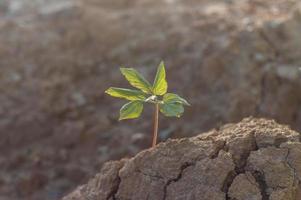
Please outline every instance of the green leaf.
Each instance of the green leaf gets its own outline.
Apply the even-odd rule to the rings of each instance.
[[[138,118],[141,114],[143,110],[143,102],[139,101],[132,101],[122,106],[122,108],[120,110],[120,115],[119,120],[129,119]]]
[[[183,114],[184,110],[184,108],[182,104],[180,103],[163,103],[165,104],[160,104],[160,112],[164,114],[165,116],[170,117],[179,117]]]
[[[138,72],[135,69],[131,68],[120,68],[121,72],[129,82],[132,86],[137,88],[148,94],[151,94],[152,92],[152,87],[148,81]]]
[[[104,92],[114,97],[123,98],[129,100],[145,100],[146,98],[145,94],[142,91],[129,89],[121,88],[111,87]]]
[[[189,106],[191,105],[183,98],[176,94],[170,93],[166,93],[163,97],[163,101],[166,103],[179,103]]]
[[[153,85],[153,93],[156,95],[164,95],[167,91],[168,85],[166,79],[166,74],[165,69],[164,62],[161,62],[157,70],[156,76]]]

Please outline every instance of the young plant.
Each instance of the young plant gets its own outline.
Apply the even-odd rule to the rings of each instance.
[[[167,93],[168,83],[167,85],[165,67],[163,62],[161,62],[157,70],[156,76],[152,86],[139,72],[132,68],[120,68],[121,72],[125,77],[131,85],[138,89],[130,89],[111,87],[104,92],[114,97],[123,98],[130,101],[120,108],[120,115],[119,120],[138,118],[141,114],[143,110],[143,103],[149,103],[153,104],[155,108],[154,117],[153,139],[152,146],[153,147],[155,146],[157,141],[158,131],[159,111],[164,115],[168,117],[179,117],[183,114],[184,110],[184,105],[190,105],[187,101],[178,95],[173,93]]]

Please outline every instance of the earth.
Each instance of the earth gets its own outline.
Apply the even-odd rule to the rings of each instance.
[[[278,122],[290,125],[294,130],[301,131],[301,77],[300,73],[301,61],[301,6],[299,0],[166,0],[161,2],[148,0],[121,0],[114,2],[107,0],[98,1],[94,0],[1,0],[0,5],[0,146],[0,199],[16,200],[20,199],[41,200],[59,199],[71,191],[79,184],[84,183],[100,169],[104,162],[132,156],[151,145],[152,119],[153,107],[146,107],[140,119],[118,122],[119,109],[125,102],[107,96],[103,92],[110,86],[129,87],[119,71],[119,67],[123,66],[136,68],[150,80],[154,77],[157,66],[161,60],[165,61],[170,92],[174,92],[186,98],[192,106],[186,109],[183,117],[179,119],[159,117],[160,142],[170,138],[189,137],[230,122],[237,122],[248,116],[272,118]]]

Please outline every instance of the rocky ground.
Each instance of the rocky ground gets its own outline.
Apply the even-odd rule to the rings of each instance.
[[[99,174],[85,185],[79,187],[73,192],[62,200],[103,200],[108,199],[125,200],[129,199],[134,200],[160,199],[167,200],[194,200],[198,199],[209,200],[296,200],[301,198],[301,165],[300,161],[301,151],[300,134],[270,120],[248,118],[239,123],[225,125],[218,130],[214,130],[204,133],[192,138],[169,140],[165,143],[161,143],[155,148],[143,151],[131,159],[105,163]]]
[[[167,0],[160,2],[148,0],[122,0],[114,2],[107,0],[50,1],[42,0],[2,0],[0,4],[0,143],[0,199],[46,199],[57,199],[73,189],[77,185],[86,181],[97,172],[105,161],[134,155],[142,149],[149,147],[151,127],[151,108],[147,108],[140,120],[118,122],[118,111],[123,102],[104,96],[104,90],[110,86],[121,86],[126,84],[118,70],[120,65],[136,67],[149,78],[153,78],[157,63],[165,59],[170,90],[187,98],[192,105],[181,119],[160,119],[160,140],[172,137],[191,136],[229,122],[235,122],[249,115],[273,118],[280,122],[288,124],[295,130],[301,130],[301,77],[298,69],[301,65],[301,13],[300,2],[296,0],[185,0]]]

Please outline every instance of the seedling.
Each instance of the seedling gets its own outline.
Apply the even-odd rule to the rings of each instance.
[[[149,103],[154,104],[155,109],[154,116],[154,121],[153,136],[152,147],[156,146],[158,131],[159,111],[164,115],[168,117],[180,117],[184,112],[184,105],[190,105],[187,101],[178,95],[173,93],[167,93],[168,83],[167,85],[165,67],[162,61],[158,67],[155,79],[152,86],[139,72],[132,68],[120,68],[121,72],[125,77],[131,85],[139,90],[134,89],[130,89],[111,87],[104,92],[114,97],[123,98],[130,101],[120,108],[120,115],[119,120],[138,118],[141,114],[143,110],[143,103]]]

